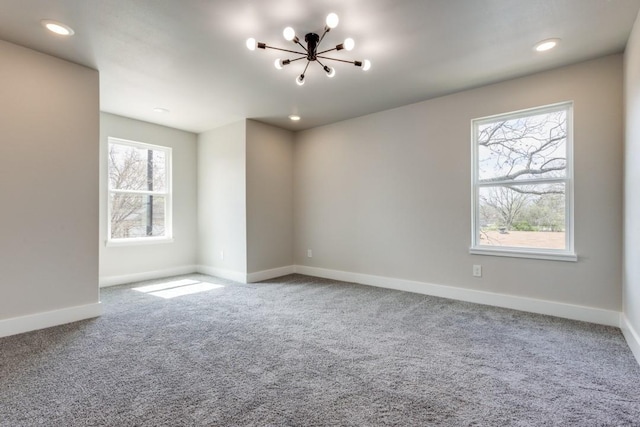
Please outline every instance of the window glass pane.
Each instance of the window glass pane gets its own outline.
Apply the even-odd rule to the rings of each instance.
[[[158,236],[165,236],[165,197],[158,195],[146,195],[119,193],[111,194],[111,238],[128,238]]]
[[[564,183],[548,184],[501,186],[479,187],[479,244],[492,246],[521,247],[547,249],[566,249],[566,242],[565,238],[566,226],[565,209],[566,191]]]
[[[159,150],[152,150],[140,148],[122,144],[111,143],[109,146],[109,183],[111,189],[147,191],[158,191],[162,192],[166,191],[166,152]]]
[[[567,110],[559,111],[503,120],[482,124],[477,126],[478,162],[478,177],[481,182],[550,178],[562,178],[566,177],[567,137]]]

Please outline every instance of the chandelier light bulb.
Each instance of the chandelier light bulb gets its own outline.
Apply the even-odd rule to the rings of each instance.
[[[288,59],[281,59],[279,58],[274,61],[274,65],[276,69],[280,70],[281,69],[285,66],[289,64],[290,64],[291,61]]]
[[[368,71],[371,67],[371,63],[370,61],[365,59],[362,66],[363,71]]]
[[[292,41],[295,37],[295,30],[291,27],[287,27],[283,30],[283,34],[284,38],[288,41]]]
[[[324,69],[327,74],[328,77],[331,78],[335,76],[335,68],[326,66],[324,66]]]
[[[246,42],[246,45],[249,50],[255,50],[257,45],[256,39],[252,38],[248,38]]]
[[[355,42],[352,38],[348,38],[344,40],[343,45],[346,50],[349,51],[353,50],[353,49],[355,46]]]
[[[336,28],[339,22],[339,18],[338,15],[334,13],[331,13],[327,16],[326,21],[326,26],[330,29]]]
[[[304,85],[305,82],[304,77],[305,77],[303,73],[296,78],[296,83],[300,86]]]

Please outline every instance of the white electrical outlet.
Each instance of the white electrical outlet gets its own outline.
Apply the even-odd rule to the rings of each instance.
[[[307,251],[307,256],[308,258],[312,258],[313,254],[312,256],[312,251],[313,250],[309,249]]]
[[[482,266],[480,265],[473,265],[473,276],[476,277],[482,277]]]
[[[224,260],[224,251],[220,251],[220,259],[223,260]]]

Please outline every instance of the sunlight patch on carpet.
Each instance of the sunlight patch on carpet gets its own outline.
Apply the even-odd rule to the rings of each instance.
[[[134,288],[132,288],[133,290],[166,299],[203,292],[224,287],[223,285],[197,281],[198,280],[186,279],[150,285]]]

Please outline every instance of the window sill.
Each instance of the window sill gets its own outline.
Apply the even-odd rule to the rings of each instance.
[[[539,250],[532,250],[512,248],[503,248],[473,247],[469,249],[469,254],[479,255],[496,256],[522,258],[537,259],[557,261],[577,262],[578,258],[576,253],[571,252],[559,252]]]
[[[118,239],[114,239],[105,241],[105,246],[108,247],[131,246],[147,245],[172,243],[174,240],[173,238],[165,237],[149,237],[147,238],[138,238]]]

